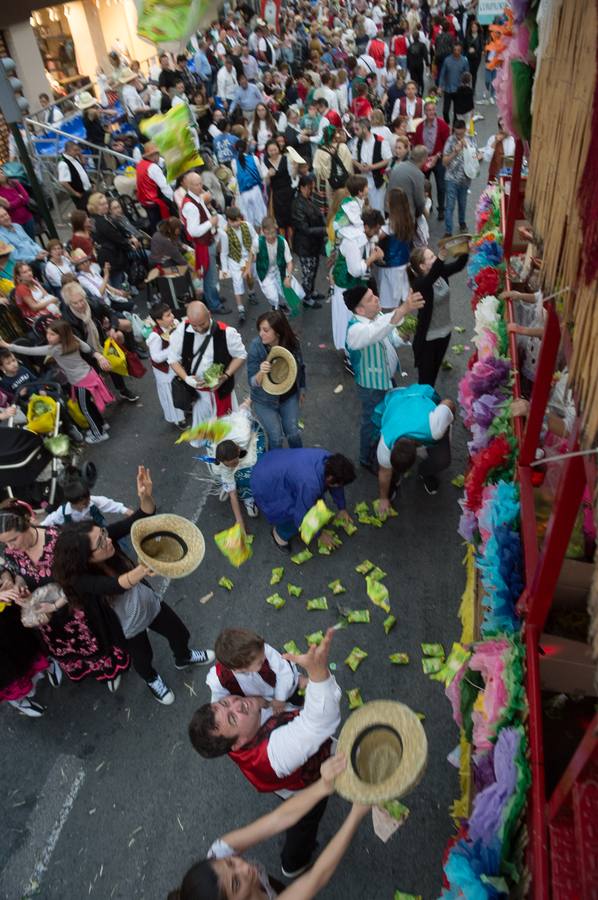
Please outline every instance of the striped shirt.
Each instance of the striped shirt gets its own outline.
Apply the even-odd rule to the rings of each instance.
[[[400,344],[400,340],[391,321],[394,311],[384,314],[380,313],[375,319],[369,319],[363,316],[354,315],[349,322],[347,331],[346,346],[350,356],[357,384],[364,388],[383,390],[389,390],[392,386],[392,378],[400,365],[396,349]]]

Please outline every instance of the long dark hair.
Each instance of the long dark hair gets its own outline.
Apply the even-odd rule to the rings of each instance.
[[[46,330],[55,333],[59,338],[63,354],[71,353],[79,350],[79,343],[69,323],[63,320],[52,320],[46,324]]]
[[[262,322],[266,320],[276,334],[278,338],[279,345],[284,347],[292,353],[295,353],[299,348],[299,340],[292,329],[286,316],[280,309],[269,311],[261,314],[256,321],[256,327],[258,331]]]
[[[23,533],[27,531],[31,525],[32,515],[32,508],[26,503],[9,497],[0,504],[0,532],[15,531],[19,533]]]
[[[169,892],[167,900],[227,900],[226,895],[221,889],[218,878],[211,861],[206,859],[196,863],[187,871],[179,888],[173,891]]]
[[[85,574],[101,573],[117,577],[134,568],[133,563],[116,546],[114,556],[108,561],[96,565],[91,559],[92,553],[89,536],[96,523],[91,520],[85,520],[80,522],[67,524],[62,528],[55,545],[53,563],[53,577],[63,590],[70,604],[75,607],[81,607],[81,598],[75,587],[75,582],[78,577]]]
[[[239,139],[235,146],[235,150],[238,162],[244,170],[246,167],[247,141],[243,139]]]

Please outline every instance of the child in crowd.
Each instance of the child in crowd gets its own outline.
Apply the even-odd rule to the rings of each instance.
[[[472,76],[470,72],[464,72],[461,77],[460,84],[456,92],[454,100],[454,118],[464,120],[468,129],[474,112],[474,98]]]
[[[219,231],[220,243],[221,277],[226,278],[229,274],[232,278],[233,288],[239,319],[239,324],[244,324],[246,317],[246,312],[244,304],[244,296],[246,289],[246,280],[251,283],[252,277],[252,269],[258,246],[258,236],[253,226],[244,219],[240,210],[233,206],[226,209],[225,214],[228,225]],[[248,296],[249,302],[255,302],[255,294],[252,289]]]
[[[272,309],[280,308],[286,312],[290,310],[285,301],[283,287],[290,288],[303,300],[305,296],[303,289],[297,280],[293,276],[293,257],[287,241],[279,234],[276,221],[270,217],[266,217],[262,222],[262,233],[259,237],[256,260],[256,269],[260,286]]]
[[[9,350],[0,348],[0,389],[5,392],[10,400],[18,403],[22,408],[26,408],[29,397],[36,390],[33,386],[36,381],[34,374],[26,367],[20,363],[16,356]]]
[[[178,323],[170,307],[165,303],[158,302],[150,308],[150,314],[155,323],[153,329],[146,339],[146,344],[148,349],[156,384],[158,397],[163,413],[166,422],[173,424],[182,429],[186,427],[184,411],[175,408],[172,396],[172,382],[175,376],[174,372],[167,362],[170,344],[170,338]]]
[[[63,492],[65,502],[41,522],[42,527],[58,526],[91,519],[97,525],[102,528],[106,526],[105,514],[113,514],[121,516],[131,516],[134,511],[120,502],[101,495],[91,495],[88,484],[76,470],[70,478],[65,481]]]
[[[232,694],[238,696],[261,696],[268,700],[274,712],[281,712],[289,702],[297,706],[302,705],[302,698],[295,695],[298,689],[305,686],[306,679],[300,676],[294,663],[284,660],[281,654],[256,633],[248,629],[227,628],[220,633],[215,644],[216,664],[209,670],[206,682],[211,691],[211,701],[216,702]]]
[[[429,89],[428,94],[424,100],[424,104],[431,103],[438,104],[440,97],[439,89],[436,85],[432,85]]]

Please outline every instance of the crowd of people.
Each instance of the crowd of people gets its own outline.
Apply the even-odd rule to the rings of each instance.
[[[130,380],[151,365],[163,418],[176,429],[195,429],[192,446],[201,446],[221,499],[229,500],[234,521],[245,531],[245,516],[267,519],[274,553],[289,554],[307,511],[328,492],[344,525],[351,526],[343,491],[358,475],[348,455],[303,445],[300,417],[308,386],[304,356],[291,316],[324,314],[323,300],[330,297],[330,336],[342,363],[354,378],[362,416],[354,450],[363,471],[377,476],[380,515],[387,515],[402,477],[419,461],[418,475],[428,495],[439,490],[439,474],[450,465],[450,431],[456,404],[434,389],[452,334],[449,278],[467,265],[467,198],[483,157],[494,176],[512,149],[501,127],[482,152],[475,138],[475,90],[480,65],[492,103],[493,60],[475,16],[477,3],[359,0],[345,6],[326,0],[315,6],[301,0],[267,23],[245,5],[193,39],[187,52],[173,58],[165,52],[147,74],[121,51],[110,53],[111,70],[98,82],[98,94],[78,97],[89,140],[109,139],[116,100],[122,104],[130,131],[111,140],[135,159],[134,192],[138,208],[116,193],[94,190],[94,176],[75,140],[66,144],[57,174],[73,203],[71,238],[40,245],[25,186],[0,175],[0,304],[12,313],[13,332],[0,341],[0,418],[19,424],[31,419],[31,397],[55,387],[72,441],[94,444],[110,439],[106,405],[138,400]],[[0,587],[1,699],[31,718],[45,713],[35,698],[36,683],[46,674],[51,685],[94,678],[115,692],[131,663],[158,703],[173,704],[175,694],[154,666],[149,630],[167,637],[177,669],[215,664],[207,677],[213,701],[197,710],[188,729],[192,745],[206,759],[227,754],[259,791],[295,793],[271,814],[214,842],[208,860],[193,866],[171,898],[311,897],[329,880],[367,808],[354,806],[341,829],[312,866],[318,826],[344,758],[330,758],[332,737],[340,724],[340,690],[327,664],[332,632],[305,654],[282,656],[254,632],[226,628],[212,649],[192,649],[188,627],[151,586],[152,568],[132,561],[128,535],[135,522],[156,512],[150,472],[141,465],[137,475],[138,510],[92,492],[80,469],[66,474],[61,505],[44,516],[14,496],[0,504],[0,542],[4,547]],[[159,147],[141,137],[144,118],[186,104],[193,134],[205,162],[168,182]],[[285,829],[281,873],[295,882],[286,888],[238,854]],[[411,346],[418,380],[400,388],[399,346]],[[207,444],[198,431],[203,422],[226,417],[227,436]],[[446,233],[438,252],[429,247],[433,208]],[[239,403],[234,380],[246,364],[250,397]],[[246,332],[249,305],[261,305],[253,337]],[[224,294],[229,278],[237,319],[233,327]]]

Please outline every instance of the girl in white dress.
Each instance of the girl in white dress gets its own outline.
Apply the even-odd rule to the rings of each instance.
[[[232,168],[236,179],[238,191],[237,204],[243,214],[243,218],[259,231],[262,221],[267,214],[267,210],[264,198],[263,178],[266,170],[262,162],[255,156],[247,152],[247,141],[239,140],[235,147],[237,158],[232,160]]]

